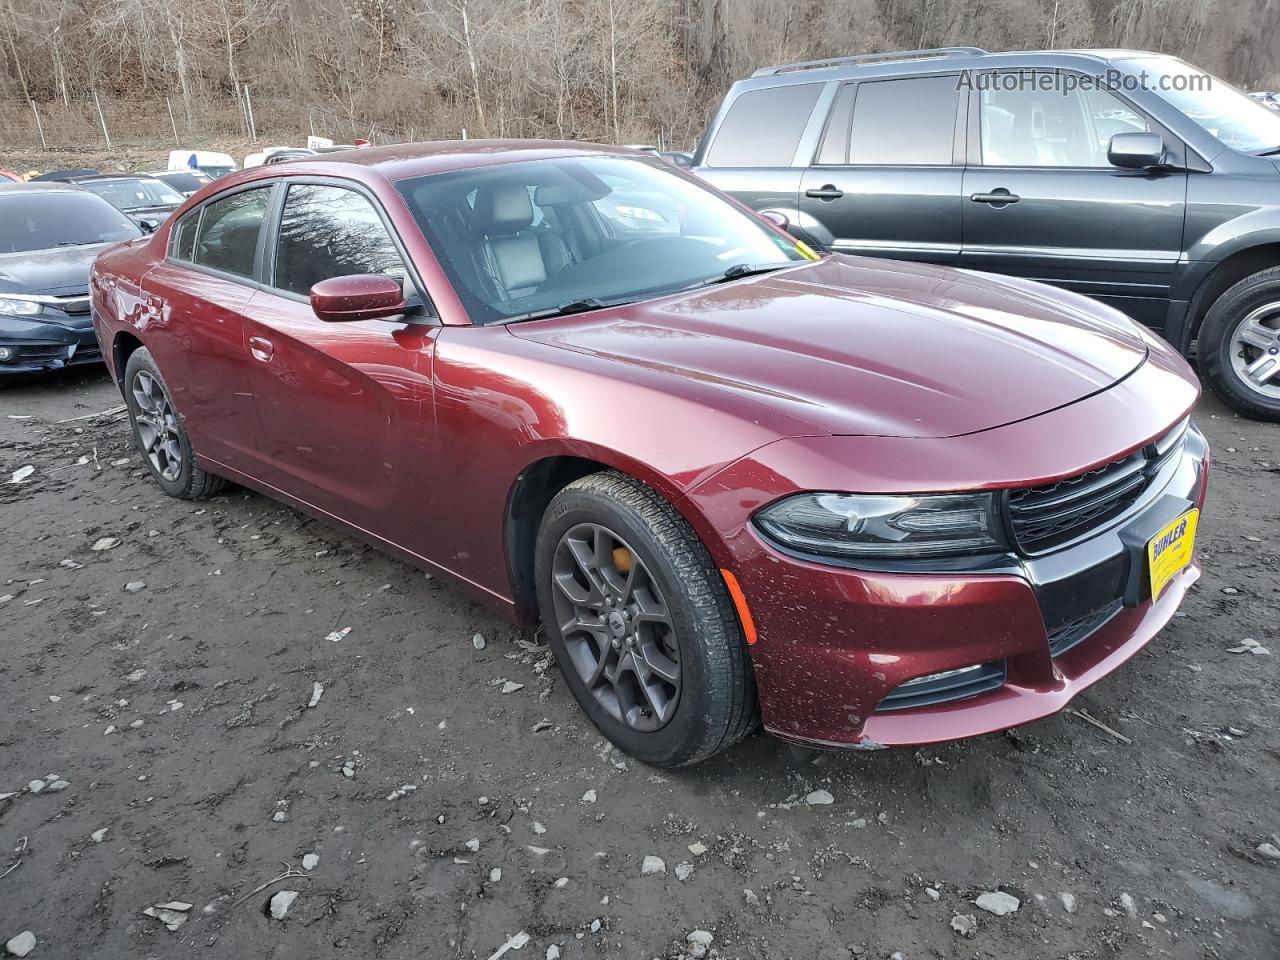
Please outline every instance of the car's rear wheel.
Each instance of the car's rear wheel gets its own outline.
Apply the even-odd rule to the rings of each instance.
[[[124,395],[135,439],[151,473],[163,490],[170,495],[182,499],[199,499],[213,495],[226,486],[226,480],[196,466],[193,450],[181,419],[173,404],[169,388],[147,348],[139,348],[130,355],[125,368]]]
[[[728,748],[754,729],[758,715],[753,674],[737,616],[720,575],[701,541],[673,507],[640,481],[618,473],[602,472],[574,481],[555,497],[544,515],[537,538],[535,563],[539,606],[548,637],[566,683],[593,723],[619,748],[645,762],[667,768],[696,762]]]
[[[1219,297],[1207,314],[1198,336],[1200,363],[1205,379],[1216,394],[1238,412],[1261,420],[1280,421],[1280,266],[1259,272],[1237,283]]]

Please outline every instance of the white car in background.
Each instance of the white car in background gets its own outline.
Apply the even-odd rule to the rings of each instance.
[[[195,168],[215,179],[238,169],[234,160],[229,154],[211,151],[191,150],[174,150],[169,153],[167,169],[171,171],[183,171]]]

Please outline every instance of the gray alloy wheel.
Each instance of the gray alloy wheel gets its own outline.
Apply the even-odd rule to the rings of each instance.
[[[1252,310],[1239,321],[1231,335],[1231,359],[1232,369],[1246,387],[1266,397],[1280,400],[1280,300],[1264,304]]]
[[[138,371],[131,388],[136,407],[134,417],[139,443],[154,469],[162,478],[171,482],[176,482],[182,472],[183,456],[177,417],[167,394],[150,372]]]
[[[680,652],[676,630],[662,593],[649,569],[622,537],[601,523],[581,523],[564,532],[557,547],[551,571],[555,588],[554,613],[569,657],[587,689],[609,715],[637,731],[647,732],[661,728],[672,718],[678,705],[681,687]]]
[[[706,759],[741,740],[758,725],[757,697],[751,662],[737,613],[718,568],[698,536],[672,504],[637,478],[603,470],[571,482],[552,499],[541,518],[534,551],[536,596],[548,640],[567,688],[596,727],[617,747],[645,763],[674,768]]]
[[[199,499],[214,495],[228,485],[226,480],[198,466],[180,414],[173,403],[172,394],[150,351],[143,346],[130,354],[123,375],[123,393],[137,445],[145,458],[150,472],[164,492],[180,499]]]
[[[1280,267],[1271,267],[1246,277],[1222,293],[1209,308],[1197,335],[1200,370],[1207,385],[1236,412],[1259,419],[1280,422]]]

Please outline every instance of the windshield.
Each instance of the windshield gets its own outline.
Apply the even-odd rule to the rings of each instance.
[[[157,179],[141,179],[97,181],[87,181],[80,184],[107,200],[117,208],[125,211],[162,206],[175,206],[180,204],[186,199],[183,195],[170,186]]]
[[[91,244],[128,240],[141,235],[141,230],[106,201],[91,194],[68,190],[58,192],[0,193],[0,253],[26,252],[63,246]]]
[[[396,185],[475,324],[501,322],[583,301],[600,301],[600,305],[653,297],[723,277],[730,268],[783,266],[805,259],[788,240],[711,191],[682,176],[661,160],[592,156],[522,162],[404,180]]]
[[[222,166],[200,165],[198,168],[201,172],[214,179],[216,179],[235,171],[235,166]]]
[[[1176,59],[1160,57],[1130,60],[1144,86],[1185,114],[1226,145],[1241,152],[1262,153],[1280,149],[1280,114],[1257,102],[1229,84]]]
[[[171,186],[181,191],[192,193],[197,191],[207,183],[211,182],[210,178],[200,173],[194,172],[190,173],[165,173],[159,178]]]

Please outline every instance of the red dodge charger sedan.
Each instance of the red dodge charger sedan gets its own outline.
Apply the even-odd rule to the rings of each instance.
[[[663,161],[619,149],[559,143],[473,141],[370,149],[245,171],[204,187],[152,235],[117,246],[97,259],[91,287],[95,328],[127,403],[137,441],[160,487],[178,498],[206,497],[230,480],[282,500],[457,583],[517,623],[542,623],[569,689],[598,728],[624,751],[655,765],[689,764],[724,749],[757,727],[810,746],[866,748],[929,743],[995,731],[1051,714],[1139,651],[1166,624],[1199,573],[1193,545],[1207,481],[1208,447],[1189,419],[1199,385],[1180,356],[1112,309],[1033,282],[900,262],[816,255],[780,229]]]

